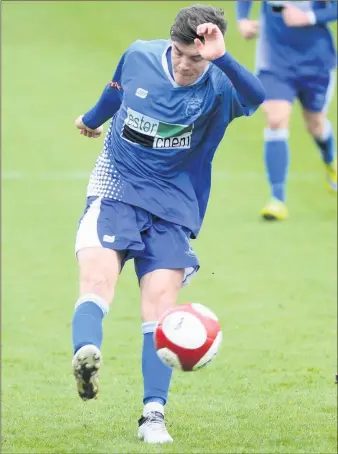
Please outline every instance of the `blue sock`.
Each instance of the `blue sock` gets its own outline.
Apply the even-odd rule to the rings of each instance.
[[[82,346],[90,344],[94,345],[99,349],[101,345],[103,336],[102,325],[103,317],[108,313],[109,307],[107,303],[100,297],[92,294],[88,294],[81,297],[76,303],[72,323],[72,338],[74,351],[74,355]]]
[[[270,129],[265,129],[264,133],[265,143],[264,155],[268,179],[271,187],[271,196],[285,203],[286,195],[286,184],[289,162],[288,133],[288,129],[278,129],[274,130]]]
[[[324,163],[329,164],[333,163],[335,156],[335,143],[333,135],[331,122],[326,118],[325,122],[323,134],[320,138],[314,138],[315,141],[320,150]]]
[[[142,371],[144,382],[144,394],[143,403],[146,404],[150,402],[158,402],[164,406],[168,398],[168,394],[172,373],[172,369],[163,363],[158,356],[155,349],[154,336],[154,330],[157,322],[146,322],[142,324],[143,339],[142,362]]]

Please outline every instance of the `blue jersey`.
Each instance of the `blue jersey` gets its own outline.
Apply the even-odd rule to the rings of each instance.
[[[260,35],[258,40],[256,56],[256,70],[275,72],[282,76],[291,72],[303,73],[307,75],[315,75],[319,72],[328,72],[336,66],[336,53],[332,35],[327,25],[328,22],[337,20],[338,10],[337,2],[323,1],[263,1],[260,16]],[[311,13],[314,21],[313,25],[304,27],[289,27],[283,22],[282,9],[286,3],[292,4],[303,11]],[[247,1],[236,1],[238,19],[247,18],[249,13],[251,2]]]
[[[87,195],[112,198],[144,209],[164,220],[187,227],[194,238],[198,234],[206,211],[211,185],[211,166],[214,155],[228,125],[234,118],[251,114],[259,105],[246,105],[243,101],[226,74],[211,62],[204,74],[193,84],[187,87],[176,85],[170,70],[170,61],[167,57],[171,49],[170,41],[164,40],[153,41],[137,41],[129,47],[121,59],[113,79],[112,85],[119,90],[121,103],[110,124],[105,140],[103,153],[99,157],[89,183]],[[86,119],[85,124],[90,125]]]

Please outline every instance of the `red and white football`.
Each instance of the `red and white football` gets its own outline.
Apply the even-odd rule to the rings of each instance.
[[[165,312],[159,320],[154,333],[155,344],[158,355],[163,362],[170,367],[180,369],[184,371],[194,371],[204,366],[212,360],[219,350],[222,340],[222,331],[217,317],[212,311],[203,305],[196,303],[192,303],[177,306]]]

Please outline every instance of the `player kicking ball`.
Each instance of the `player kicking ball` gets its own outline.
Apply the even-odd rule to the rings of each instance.
[[[96,105],[84,115],[76,119],[76,126],[85,137],[99,137],[102,133],[102,125],[111,118],[102,153],[98,157],[87,188],[87,203],[79,225],[76,240],[76,252],[79,269],[80,291],[72,322],[73,356],[73,370],[79,395],[84,400],[96,398],[99,385],[98,374],[102,361],[100,349],[103,336],[102,323],[114,298],[115,285],[126,261],[133,258],[140,289],[143,343],[142,354],[142,369],[144,388],[142,416],[139,421],[138,437],[146,443],[164,443],[173,441],[165,426],[164,407],[167,402],[172,370],[162,362],[156,353],[153,335],[157,320],[166,310],[175,306],[179,291],[199,269],[199,262],[190,244],[190,238],[196,238],[200,230],[208,203],[211,180],[211,164],[216,150],[230,122],[238,117],[251,115],[264,100],[265,93],[259,80],[234,59],[225,48],[224,36],[227,25],[221,9],[210,6],[196,5],[179,10],[171,30],[171,40],[136,41],[123,54],[112,80],[105,88]]]
[[[239,31],[245,39],[252,39],[259,33],[256,56],[256,68],[260,79],[266,91],[266,100],[263,106],[267,126],[264,132],[264,150],[265,164],[271,192],[271,198],[260,214],[267,220],[285,220],[288,216],[286,201],[286,184],[289,162],[289,122],[293,104],[296,98],[300,101],[306,126],[320,152],[325,169],[327,187],[330,192],[337,193],[337,165],[335,153],[335,144],[332,127],[327,115],[327,110],[333,95],[336,76],[334,71],[337,65],[336,54],[332,35],[328,27],[328,23],[337,20],[338,12],[337,1],[261,1],[261,14],[259,23],[248,18],[253,1],[236,1]]]

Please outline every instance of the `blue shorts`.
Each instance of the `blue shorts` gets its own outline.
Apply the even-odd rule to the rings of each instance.
[[[190,244],[190,232],[187,228],[161,219],[140,208],[123,203],[109,198],[95,197],[88,197],[84,213],[80,220],[76,238],[75,252],[87,247],[102,247],[124,252],[122,267],[128,259],[134,259],[135,270],[139,281],[143,275],[158,269],[184,269],[185,273],[182,285],[187,284],[189,280],[199,269],[199,261]]]
[[[334,94],[336,76],[335,71],[328,72],[324,71],[317,75],[296,75],[298,74],[281,75],[271,71],[262,70],[257,74],[264,87],[266,92],[266,101],[271,100],[284,100],[293,103],[297,97],[304,109],[313,112],[326,112]]]

